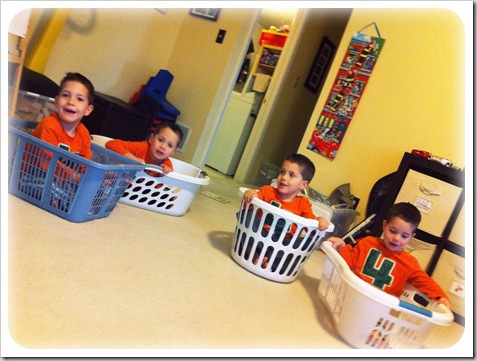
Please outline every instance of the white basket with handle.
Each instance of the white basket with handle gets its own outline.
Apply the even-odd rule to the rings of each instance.
[[[195,196],[202,185],[208,185],[210,180],[208,176],[200,169],[187,163],[171,157],[174,171],[164,175],[162,167],[151,164],[145,164],[144,170],[137,172],[135,177],[124,192],[119,202],[125,204],[156,212],[174,216],[181,216],[185,214],[189,208]],[[104,136],[92,135],[92,141],[104,147],[106,142],[112,139]]]
[[[453,313],[445,306],[429,299],[424,297],[428,303],[427,307],[423,307],[420,303],[416,302],[416,294],[423,298],[410,284],[399,299],[366,282],[353,273],[347,263],[332,246],[330,241],[323,241],[320,248],[325,252],[327,256],[318,290],[319,297],[324,303],[331,314],[336,328],[341,337],[351,345],[357,348],[406,348],[410,349],[421,348],[426,338],[436,325],[450,325],[454,319]]]
[[[273,281],[288,283],[294,281],[317,245],[326,233],[333,230],[333,224],[325,231],[318,231],[318,220],[304,218],[255,198],[249,203],[242,202],[239,210],[234,240],[231,251],[232,257],[242,267],[255,274]],[[291,237],[288,231],[292,226],[297,228]],[[238,194],[242,195],[248,189],[240,187]]]

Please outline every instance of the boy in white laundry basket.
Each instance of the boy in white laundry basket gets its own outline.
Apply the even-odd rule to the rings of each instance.
[[[319,223],[318,227],[320,231],[326,230],[329,226],[329,222],[324,218],[313,213],[312,206],[308,198],[298,195],[300,191],[305,189],[314,176],[315,170],[314,164],[305,156],[301,154],[290,154],[284,159],[277,181],[277,188],[270,185],[266,185],[257,190],[248,189],[243,196],[244,201],[248,203],[256,197],[268,203],[275,205],[280,208],[291,212],[301,217],[313,219],[317,219]],[[268,257],[264,256],[262,263],[262,268],[266,268],[269,261]],[[258,248],[254,256],[253,263],[257,264],[260,250]],[[296,225],[288,233],[291,239],[296,228]],[[267,226],[265,221],[265,228],[271,226]]]
[[[386,218],[383,222],[383,238],[368,236],[358,240],[355,246],[345,244],[342,238],[331,237],[327,239],[345,260],[356,275],[367,282],[370,283],[388,293],[399,297],[403,293],[406,282],[411,284],[430,298],[450,308],[449,298],[440,286],[423,270],[414,256],[404,250],[404,246],[415,236],[415,232],[421,220],[421,214],[415,206],[409,203],[403,202],[395,204],[391,207]]]
[[[170,157],[174,155],[183,137],[183,133],[180,127],[173,122],[165,121],[158,124],[153,134],[151,134],[148,141],[127,141],[116,139],[106,142],[105,147],[129,158],[144,164],[155,164],[163,167],[163,173],[167,174],[173,170],[173,165]]]

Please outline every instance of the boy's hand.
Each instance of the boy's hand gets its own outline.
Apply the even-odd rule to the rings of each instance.
[[[244,201],[248,203],[250,203],[256,196],[257,198],[258,192],[255,190],[250,189],[246,191],[245,190],[243,197]]]
[[[131,153],[128,153],[124,154],[124,156],[131,159],[143,164],[145,164],[145,161],[142,159],[137,157]]]
[[[332,247],[337,250],[343,246],[347,245],[346,244],[343,239],[338,237],[333,236],[326,239],[326,240],[331,242],[332,243]]]
[[[316,220],[317,218],[319,225],[318,223],[318,228],[321,232],[322,231],[326,230],[329,226],[329,222],[324,218],[320,216],[316,217]]]
[[[173,168],[172,168],[168,166],[162,165],[160,166],[164,169],[161,171],[165,174],[167,174],[173,171]]]
[[[443,297],[442,297],[438,299],[437,298],[437,303],[445,305],[446,307],[450,309],[451,307],[450,301],[447,299]]]

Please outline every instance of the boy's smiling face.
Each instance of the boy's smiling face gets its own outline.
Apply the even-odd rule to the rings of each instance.
[[[403,251],[404,247],[415,235],[414,230],[415,232],[414,226],[410,223],[403,220],[402,218],[396,216],[391,219],[390,222],[383,221],[383,238],[384,244],[388,250],[398,252]]]
[[[59,117],[62,122],[63,126],[67,132],[74,132],[77,126],[85,116],[89,115],[93,111],[94,105],[89,104],[88,95],[88,90],[84,85],[79,82],[73,81],[66,81],[64,84],[59,94],[55,98],[55,104]]]

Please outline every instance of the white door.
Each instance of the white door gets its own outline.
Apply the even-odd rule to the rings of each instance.
[[[251,114],[253,107],[253,98],[248,98],[233,94],[225,111],[214,142],[211,148],[206,164],[211,167],[227,175],[231,175],[235,174],[236,169],[246,143],[253,126],[254,118]]]

